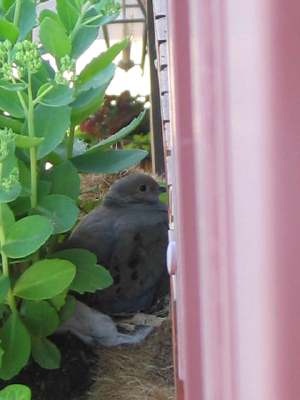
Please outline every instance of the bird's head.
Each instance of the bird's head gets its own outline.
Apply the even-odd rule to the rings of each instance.
[[[166,191],[165,187],[160,186],[152,177],[146,174],[142,173],[133,173],[122,178],[115,182],[109,191],[105,196],[103,200],[103,205],[115,205],[113,204],[123,205],[135,203],[147,203],[154,204],[159,202],[159,195]]]

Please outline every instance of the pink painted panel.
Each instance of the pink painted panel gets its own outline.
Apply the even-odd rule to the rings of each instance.
[[[201,312],[200,322],[203,380],[203,399],[216,400],[221,399],[232,400],[237,399],[236,394],[235,322],[233,288],[234,290],[234,272],[232,263],[230,182],[231,174],[229,161],[228,124],[229,113],[226,100],[227,89],[226,48],[224,12],[225,6],[223,0],[207,1],[192,0],[188,3],[190,20],[190,41],[191,55],[190,64],[192,80],[191,90],[192,104],[193,148],[195,156],[196,198],[197,241],[198,265],[200,283],[199,287]]]
[[[255,1],[241,5],[229,0],[226,11],[228,52],[228,106],[230,110],[230,145],[232,181],[232,222],[234,246],[235,289],[237,317],[236,321],[238,365],[239,398],[247,400],[282,399],[300,399],[300,382],[298,378],[300,370],[300,237],[300,187],[298,183],[300,178],[300,42],[300,3],[296,1]]]
[[[171,155],[170,168],[174,209],[174,238],[177,244],[176,297],[179,356],[179,373],[184,382],[184,400],[293,400],[300,399],[300,106],[300,1],[256,0],[245,2],[214,0],[168,0],[169,81],[172,103],[170,116],[171,132]]]
[[[196,195],[195,186],[193,142],[190,85],[190,71],[187,67],[189,58],[189,22],[185,2],[178,0],[168,1],[168,27],[169,87],[171,109],[170,144],[171,156],[167,159],[168,183],[173,185],[169,192],[171,196],[172,213],[176,216],[172,230],[171,239],[175,239],[177,246],[177,266],[176,275],[173,281],[177,322],[177,343],[179,355],[179,363],[178,367],[179,379],[184,380],[184,398],[202,400],[202,383],[200,321],[198,261],[198,255],[196,249],[197,237],[196,233],[197,222],[195,217]],[[180,396],[177,400],[183,400]]]

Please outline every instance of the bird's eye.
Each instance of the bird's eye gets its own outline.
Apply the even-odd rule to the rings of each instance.
[[[139,186],[139,190],[140,192],[144,192],[147,191],[148,188],[147,187],[145,184],[143,184]]]

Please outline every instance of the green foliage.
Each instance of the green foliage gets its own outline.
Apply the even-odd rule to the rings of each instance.
[[[3,353],[2,362],[0,372],[0,378],[7,380],[14,376],[21,368],[27,364],[30,353],[30,337],[28,332],[24,325],[16,313],[12,313],[4,323],[0,331],[1,349],[2,347]]]
[[[76,274],[74,279],[71,285],[71,289],[81,294],[85,292],[93,292],[98,289],[103,289],[111,285],[113,281],[111,276],[106,269],[96,264],[97,260],[95,255],[91,252],[87,250],[83,249],[69,249],[55,253],[50,257],[56,257],[70,261],[76,265]]]
[[[116,151],[111,146],[136,128],[143,117],[143,113],[110,138],[99,142],[94,146],[73,139],[76,125],[98,108],[103,101],[106,89],[115,73],[114,59],[124,48],[129,40],[123,40],[93,59],[77,77],[76,72],[77,59],[95,39],[98,34],[99,27],[113,20],[118,14],[120,6],[115,0],[56,0],[56,12],[45,9],[37,16],[35,0],[1,0],[0,5],[0,242],[1,246],[0,289],[0,379],[8,380],[15,375],[27,364],[30,354],[39,365],[45,368],[58,368],[60,361],[60,350],[50,341],[49,336],[73,314],[75,298],[68,294],[70,289],[79,293],[92,292],[109,286],[113,280],[106,269],[98,265],[95,255],[85,250],[77,249],[53,253],[58,235],[71,230],[76,222],[78,210],[76,205],[80,183],[79,172],[116,172],[132,165],[146,156],[147,152],[135,149]],[[30,400],[30,389],[21,385],[11,385],[0,392],[0,400],[14,398]],[[53,69],[50,63],[41,57],[48,52],[55,60],[57,69]],[[39,37],[38,43],[31,40],[33,27],[38,27]],[[51,161],[53,167],[46,171],[46,161]]]
[[[0,400],[15,400],[13,399],[22,400],[30,400],[31,398],[31,393],[30,389],[26,386],[21,384],[12,384],[0,391]]]

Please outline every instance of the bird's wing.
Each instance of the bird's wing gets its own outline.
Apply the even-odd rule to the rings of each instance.
[[[108,268],[114,280],[114,286],[106,290],[108,295],[110,293],[119,297],[128,298],[135,297],[153,287],[165,269],[166,263],[167,231],[167,214],[162,212],[143,213],[137,216],[131,212],[124,215],[115,222],[114,227],[114,250],[111,254]]]
[[[116,218],[115,214],[101,207],[99,207],[91,212],[80,221],[72,233],[65,246],[75,248],[73,247],[83,248],[91,251],[96,254],[98,263],[103,266],[107,267],[113,251],[114,251],[115,233],[112,227]]]

